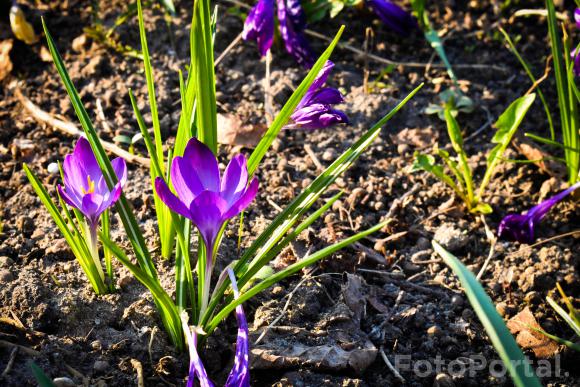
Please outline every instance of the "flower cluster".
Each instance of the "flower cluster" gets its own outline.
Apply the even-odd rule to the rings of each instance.
[[[315,60],[314,56],[307,40],[303,32],[306,26],[306,18],[298,0],[277,0],[277,13],[279,24],[279,30],[287,52],[294,57],[297,62],[304,67],[309,68],[314,64]],[[244,24],[243,37],[244,40],[253,40],[257,41],[259,50],[261,55],[265,56],[270,49],[272,45],[274,37],[274,15],[275,7],[274,0],[259,0],[257,4],[252,8]]]

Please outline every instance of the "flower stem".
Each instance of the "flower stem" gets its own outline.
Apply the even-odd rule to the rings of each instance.
[[[101,264],[99,257],[98,244],[98,230],[97,223],[87,222],[86,227],[87,232],[85,234],[87,238],[88,245],[95,265],[101,279],[104,284],[105,276]]]

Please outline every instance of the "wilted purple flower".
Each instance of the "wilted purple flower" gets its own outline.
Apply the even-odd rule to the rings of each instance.
[[[236,346],[236,352],[234,362],[234,366],[229,375],[224,387],[250,387],[249,362],[249,350],[248,327],[242,305],[236,306],[236,317],[238,325],[238,332]],[[190,357],[189,375],[186,387],[192,387],[196,377],[199,379],[201,387],[213,387],[214,385],[209,378],[196,349],[197,343],[197,332],[195,328],[191,329],[189,327],[186,313],[181,315],[182,323],[188,344]],[[236,281],[235,276],[232,270],[228,267],[227,271],[231,281],[235,299],[239,298],[239,294]]]
[[[348,123],[348,118],[343,112],[332,108],[332,105],[344,102],[342,95],[337,89],[323,86],[334,66],[333,62],[327,61],[291,116],[291,118],[295,124],[302,128],[309,129],[325,128],[334,124],[341,123]]]
[[[193,137],[186,146],[183,157],[174,157],[171,168],[171,180],[177,196],[171,191],[163,179],[158,177],[155,182],[156,191],[161,200],[173,211],[191,220],[198,228],[210,255],[212,251],[220,230],[226,221],[236,216],[247,207],[257,194],[258,186],[258,181],[255,177],[248,186],[248,174],[246,157],[240,154],[234,157],[228,165],[221,180],[217,159],[208,147]]]
[[[256,40],[261,55],[265,56],[267,52],[270,48],[273,42],[274,32],[274,0],[259,0],[257,4],[252,8],[246,19],[242,36],[244,40]]]
[[[502,219],[498,228],[498,237],[503,237],[507,239],[517,240],[522,243],[532,244],[535,238],[535,227],[555,204],[556,204],[576,189],[580,187],[580,181],[569,188],[531,208],[526,214],[509,214]]]
[[[117,184],[110,191],[107,185],[101,170],[93,153],[89,141],[82,137],[77,141],[72,155],[66,155],[63,163],[64,181],[64,188],[59,184],[57,188],[60,195],[65,202],[79,210],[86,218],[90,227],[95,228],[100,215],[117,201],[120,196],[123,187],[127,179],[127,171],[125,160],[121,158],[115,158],[111,163],[118,180]]]
[[[388,0],[366,0],[367,5],[372,9],[381,20],[388,28],[401,35],[406,35],[419,26],[413,16],[398,6]]]
[[[278,8],[279,29],[286,48],[287,52],[293,56],[298,63],[307,68],[311,68],[314,63],[315,59],[308,42],[302,32],[305,27],[305,18],[299,0],[277,0]]]

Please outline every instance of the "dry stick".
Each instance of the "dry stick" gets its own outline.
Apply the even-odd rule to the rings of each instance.
[[[316,270],[316,269],[311,272],[305,276],[295,287],[289,294],[286,302],[282,310],[279,314],[277,318],[272,321],[262,332],[253,345],[257,345],[265,337],[269,330],[277,324],[283,317],[289,306],[293,296],[300,287],[308,280],[313,279],[312,275]]]
[[[143,367],[141,363],[141,362],[136,359],[132,359],[130,360],[132,367],[136,370],[137,374],[137,386],[139,387],[143,387],[145,386],[144,382]]]
[[[272,57],[271,52],[269,49],[266,54],[266,72],[264,82],[264,87],[265,111],[267,126],[269,127],[273,121],[274,117],[272,98],[271,87],[271,65]]]
[[[383,349],[383,347],[381,347],[379,351],[380,351],[381,356],[387,366],[398,380],[405,385],[406,381],[397,370],[391,363],[385,353]]]
[[[319,171],[323,171],[324,167],[321,163],[317,157],[310,144],[306,143],[303,147],[305,151],[313,162]]]
[[[214,66],[218,66],[219,64],[229,53],[240,41],[242,38],[243,32],[240,32],[236,37],[224,50],[214,62]]]
[[[6,377],[12,368],[19,348],[18,347],[14,347],[10,354],[8,362],[4,370],[0,376],[0,378],[2,378]]]
[[[485,272],[491,260],[495,254],[495,248],[497,241],[497,239],[487,224],[484,215],[481,215],[481,219],[484,225],[485,229],[486,235],[490,243],[490,250],[488,256],[476,277],[477,280],[479,281]]]
[[[380,63],[391,65],[407,67],[424,68],[429,66],[433,68],[446,68],[445,64],[434,64],[415,62],[402,62],[394,61],[372,54],[368,54],[368,58]],[[453,64],[454,68],[474,69],[500,71],[507,74],[510,70],[506,67],[489,64]],[[304,32],[309,35],[327,42],[332,42],[333,39],[309,29],[305,29]],[[356,48],[348,44],[338,42],[337,47],[343,48],[359,55],[365,55],[364,51]],[[252,7],[238,0],[220,0],[225,2],[230,3],[245,9],[249,9]]]
[[[16,347],[21,350],[25,353],[32,356],[39,356],[42,354],[41,353],[37,351],[27,347],[9,342],[4,340],[0,340],[0,347],[7,348],[12,348]]]
[[[21,91],[17,84],[13,84],[14,94],[24,108],[36,121],[50,126],[60,131],[75,137],[84,136],[84,132],[78,129],[78,127],[72,123],[63,121],[55,118],[49,113],[43,110],[26,97]],[[105,149],[129,162],[137,163],[148,167],[151,161],[147,158],[135,155],[128,152],[109,142],[101,140],[101,144]]]

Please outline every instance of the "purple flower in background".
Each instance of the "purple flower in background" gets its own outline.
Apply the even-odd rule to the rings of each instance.
[[[265,56],[267,52],[270,48],[273,42],[274,32],[274,0],[259,0],[257,4],[252,8],[246,19],[242,36],[244,40],[256,40],[261,55]]]
[[[278,6],[279,29],[287,52],[294,57],[297,62],[304,67],[309,68],[314,64],[315,59],[307,40],[302,32],[305,26],[305,18],[300,5],[299,0],[277,0]]]
[[[279,21],[279,29],[287,52],[293,56],[297,62],[307,68],[311,67],[314,62],[314,57],[307,40],[303,33],[306,23],[306,18],[301,6],[299,0],[276,0],[278,8],[277,13]],[[274,37],[274,0],[259,0],[257,4],[252,8],[246,19],[242,36],[244,40],[256,40],[261,55],[265,56],[271,47]]]
[[[67,155],[63,163],[64,187],[58,185],[57,189],[63,200],[71,206],[76,208],[85,216],[90,227],[95,228],[102,213],[119,199],[123,187],[127,179],[127,171],[125,160],[121,158],[115,158],[111,163],[118,180],[117,184],[110,191],[88,141],[82,137],[77,141],[72,155]]]
[[[248,327],[242,305],[236,306],[236,318],[238,325],[238,331],[234,364],[225,384],[225,387],[250,387],[249,362],[249,350]],[[186,387],[192,387],[196,377],[199,379],[201,387],[213,387],[214,385],[209,378],[196,349],[197,343],[197,333],[195,328],[190,329],[187,318],[187,314],[183,313],[181,317],[184,330],[189,349],[190,360],[189,375]],[[235,300],[239,297],[235,276],[232,270],[228,267],[227,272],[231,280]]]
[[[574,14],[574,18],[576,23],[576,27],[580,29],[580,8],[576,8]]]
[[[531,208],[526,214],[509,214],[502,219],[498,228],[498,237],[502,237],[508,239],[516,240],[522,243],[532,244],[535,238],[535,227],[555,204],[556,204],[576,189],[580,187],[580,181],[569,188]]]
[[[197,227],[207,248],[210,257],[219,232],[226,221],[236,216],[248,206],[257,194],[258,186],[258,181],[255,177],[248,186],[248,174],[246,157],[240,154],[234,157],[227,166],[222,179],[220,175],[217,159],[208,147],[193,137],[187,144],[183,157],[174,157],[171,168],[171,180],[177,196],[171,191],[163,179],[158,177],[155,182],[155,188],[158,196],[173,211],[191,220]],[[212,264],[210,259],[207,264]]]
[[[406,35],[418,27],[418,25],[414,17],[410,14],[395,4],[387,0],[366,0],[367,4],[388,28],[401,35]]]
[[[291,117],[295,124],[304,129],[313,129],[324,128],[339,123],[348,123],[348,118],[343,112],[332,108],[332,105],[344,102],[342,95],[337,89],[323,86],[334,66],[333,62],[327,61],[314,81],[296,108]]]

